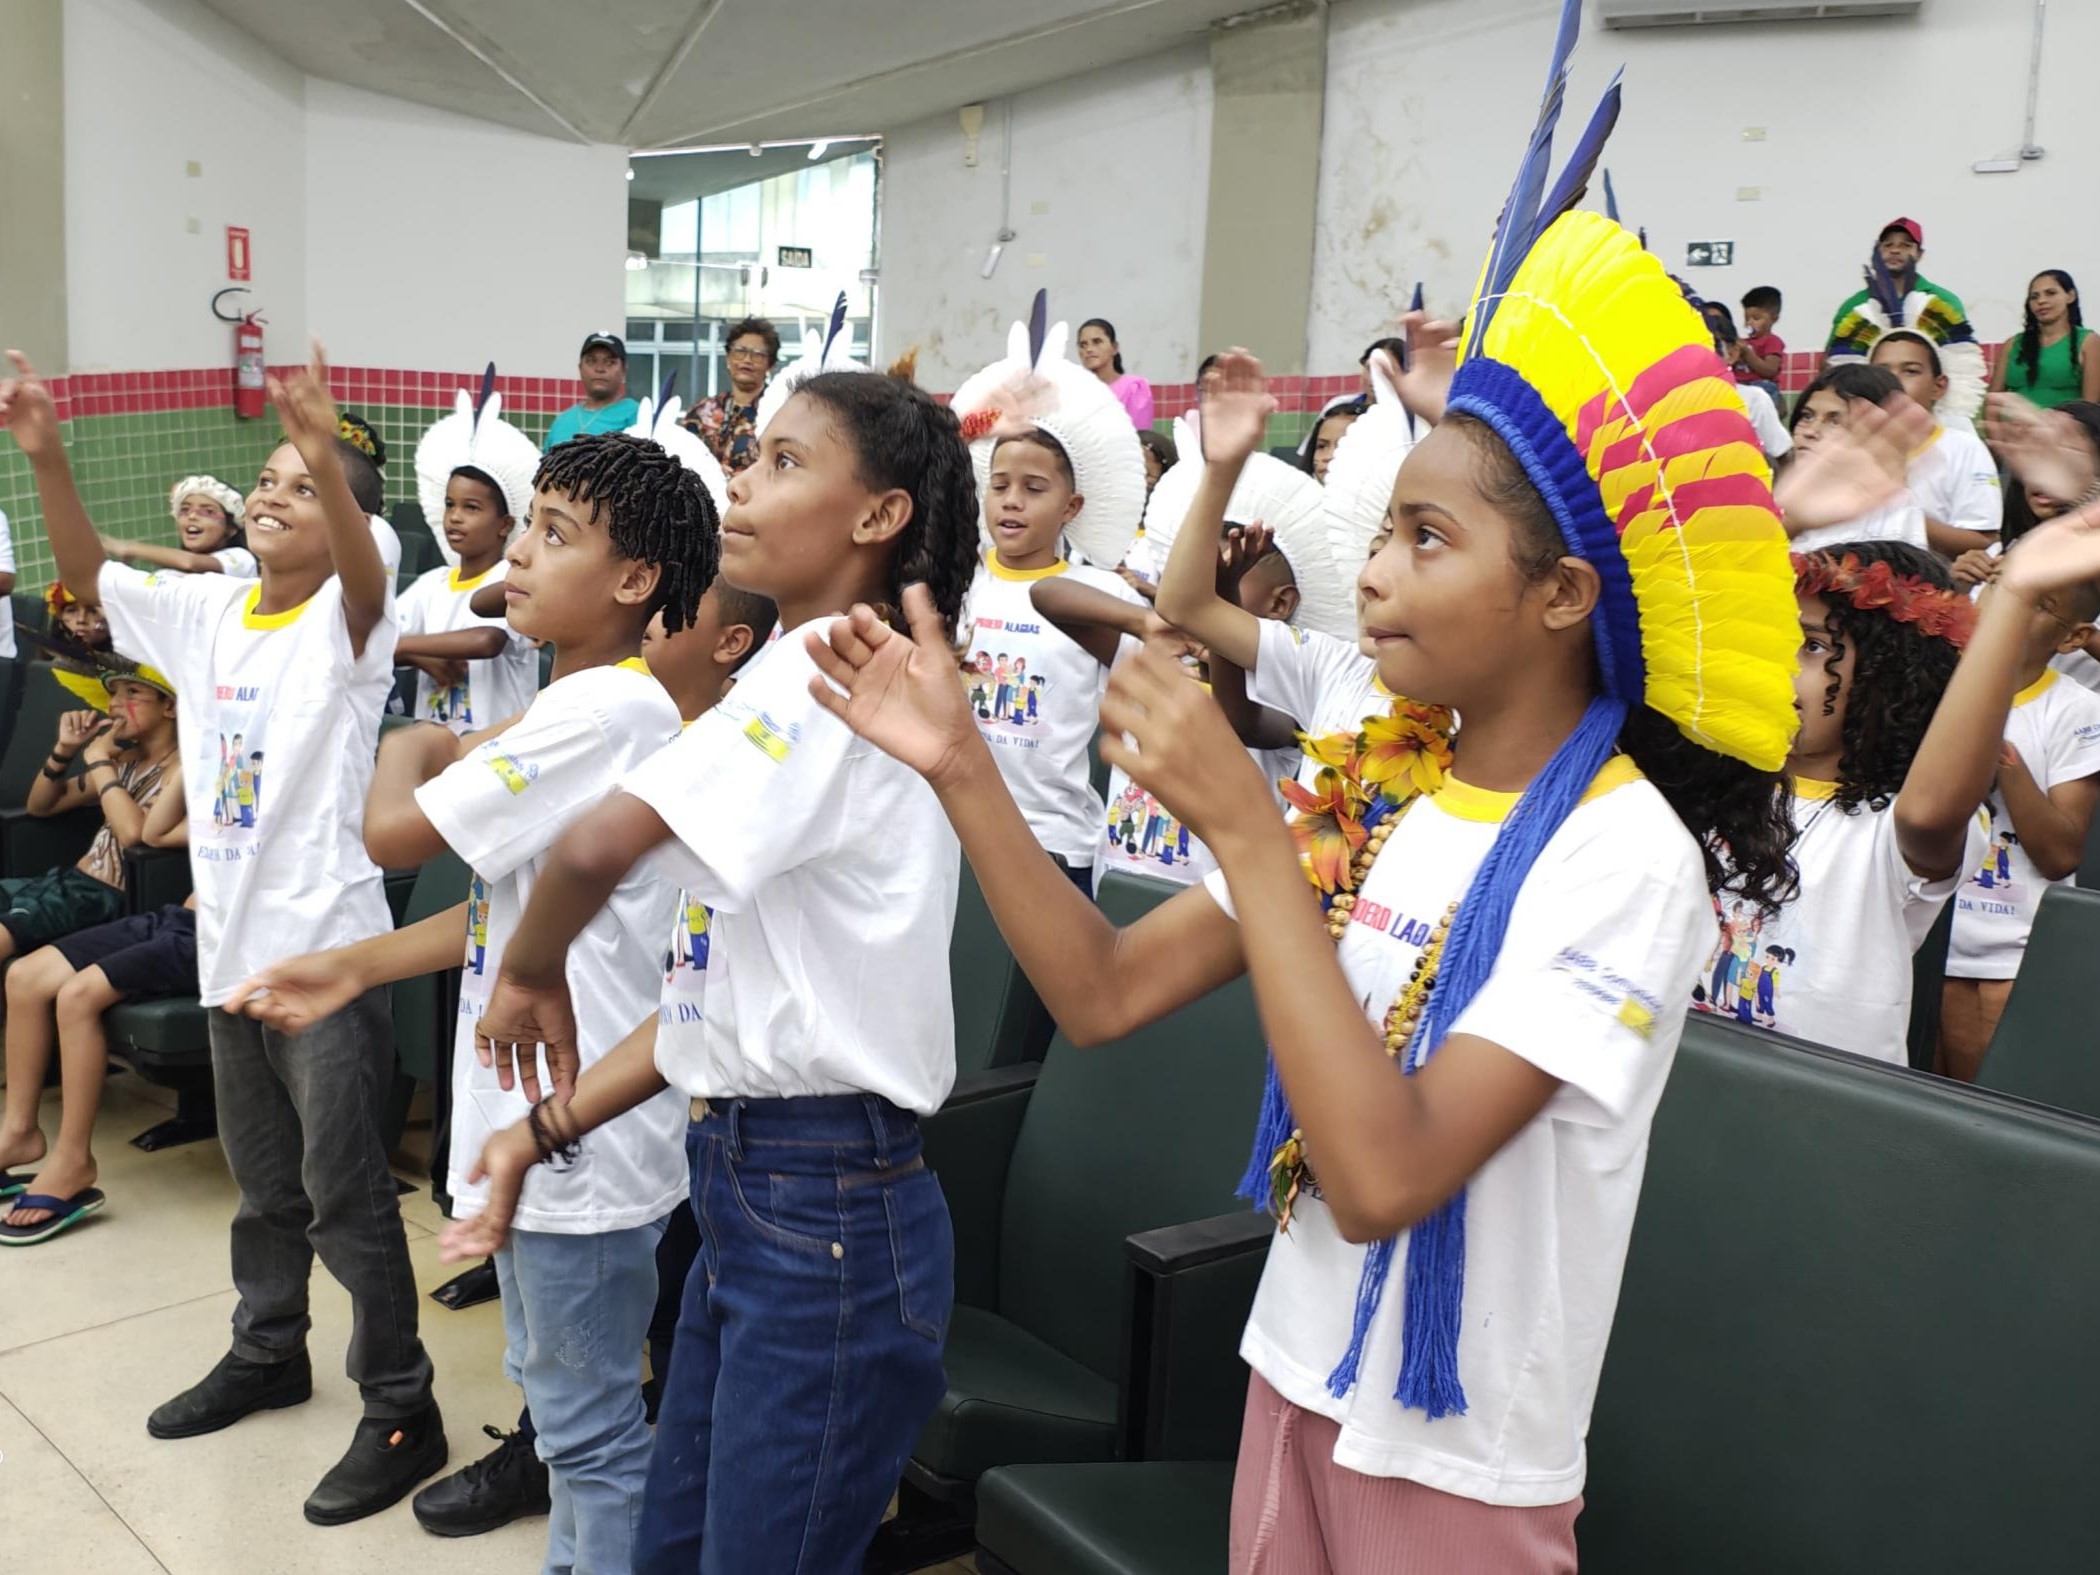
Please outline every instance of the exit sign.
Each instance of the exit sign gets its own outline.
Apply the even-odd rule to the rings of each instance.
[[[1687,242],[1686,263],[1688,267],[1714,267],[1733,266],[1733,242],[1729,240]]]
[[[781,245],[778,249],[778,265],[784,268],[813,268],[813,253],[811,248],[807,247]]]

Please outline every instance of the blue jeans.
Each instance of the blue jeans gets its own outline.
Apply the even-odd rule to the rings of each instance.
[[[507,1340],[505,1374],[523,1387],[536,1435],[535,1452],[549,1467],[552,1506],[544,1571],[551,1575],[623,1575],[632,1568],[651,1442],[638,1380],[640,1355],[656,1299],[655,1251],[665,1225],[663,1219],[642,1226],[582,1236],[518,1229],[495,1257]]]
[[[916,1118],[874,1095],[716,1101],[687,1133],[701,1252],[688,1279],[650,1467],[635,1567],[646,1575],[856,1575],[919,1432],[945,1389],[941,1355],[953,1290],[953,1240],[944,1196],[924,1162]]]

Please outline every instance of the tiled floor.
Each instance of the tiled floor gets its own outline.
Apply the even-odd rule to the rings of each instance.
[[[406,1568],[443,1575],[528,1575],[541,1565],[545,1521],[525,1521],[480,1538],[449,1542],[423,1534],[405,1505],[345,1528],[314,1528],[301,1516],[302,1499],[347,1444],[358,1413],[356,1391],[340,1370],[349,1317],[347,1297],[318,1267],[313,1282],[315,1396],[307,1405],[255,1416],[222,1433],[173,1443],[150,1440],[143,1424],[152,1407],[203,1374],[224,1350],[234,1298],[227,1263],[227,1228],[236,1200],[218,1145],[207,1142],[147,1155],[124,1140],[165,1115],[173,1100],[129,1075],[112,1078],[97,1129],[96,1152],[108,1205],[101,1215],[38,1247],[6,1251],[0,1270],[0,1571],[30,1568],[15,1557],[33,1551],[34,1567],[106,1575],[221,1575],[228,1570],[324,1572]],[[422,1332],[432,1354],[455,1467],[484,1451],[481,1423],[513,1421],[519,1398],[500,1373],[501,1323],[494,1303],[455,1313],[425,1301]],[[426,1291],[455,1272],[437,1259],[438,1215],[426,1185],[403,1200],[412,1261]],[[46,1134],[56,1131],[55,1092],[43,1107]]]

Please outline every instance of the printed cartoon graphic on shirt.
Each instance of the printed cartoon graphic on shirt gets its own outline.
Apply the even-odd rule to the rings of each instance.
[[[450,726],[471,725],[474,721],[471,702],[471,685],[463,678],[459,683],[442,686],[432,684],[428,693],[428,713],[425,719]]]
[[[711,945],[711,911],[689,892],[682,890],[668,943],[662,960],[663,989],[659,1005],[659,1025],[696,1024],[702,1020],[702,998]]]
[[[1979,888],[2010,893],[2014,888],[2012,852],[2018,845],[2018,836],[2011,829],[1997,832],[1980,867],[1972,874],[1969,885]],[[1963,899],[1964,908],[1968,907],[1970,899],[1965,892]],[[2010,906],[1995,911],[2014,912]]]
[[[1190,832],[1165,806],[1133,782],[1110,802],[1107,809],[1108,853],[1134,865],[1157,864],[1171,870],[1190,861],[1193,842]]]
[[[970,706],[986,739],[996,746],[1039,748],[1042,739],[1026,735],[1041,728],[1048,718],[1044,706],[1051,682],[1022,646],[1033,647],[1050,633],[1042,623],[981,615],[974,620],[974,649],[964,663],[965,681]]]
[[[223,862],[252,856],[265,818],[265,736],[269,711],[268,692],[259,686],[217,684],[219,714],[212,771],[211,835],[198,844],[194,856],[206,862]]]
[[[477,977],[484,975],[489,931],[489,888],[477,873],[471,880],[467,924],[468,929],[465,962],[466,970]]]

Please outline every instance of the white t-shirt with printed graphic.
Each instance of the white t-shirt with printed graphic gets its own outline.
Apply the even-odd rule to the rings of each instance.
[[[1947,967],[1949,977],[2003,980],[2016,978],[2042,895],[2048,885],[2021,846],[2000,789],[1994,784],[1987,806],[1991,819],[1991,840],[1980,862],[1972,866],[1957,894]],[[2005,734],[2042,790],[2100,774],[2100,694],[2062,678],[2053,667],[2013,699]],[[2052,883],[2072,885],[2073,875]]]
[[[1366,1475],[1403,1478],[1491,1505],[1561,1504],[1583,1491],[1585,1437],[1616,1304],[1655,1112],[1683,1027],[1682,1001],[1710,944],[1712,913],[1699,849],[1658,792],[1622,760],[1613,763],[1542,851],[1516,899],[1504,942],[1487,982],[1449,1031],[1488,1039],[1561,1081],[1544,1110],[1504,1146],[1467,1184],[1464,1308],[1456,1361],[1469,1409],[1434,1421],[1396,1401],[1404,1317],[1406,1241],[1403,1234],[1364,1348],[1358,1383],[1338,1400],[1325,1381],[1348,1347],[1366,1247],[1345,1241],[1319,1198],[1300,1196],[1289,1231],[1273,1240],[1240,1355],[1290,1402],[1340,1423],[1333,1462]],[[1367,878],[1337,957],[1372,1022],[1381,1021],[1450,904],[1463,897],[1516,798],[1452,782],[1408,809]],[[1221,873],[1205,886],[1232,912]]]
[[[1696,1009],[1889,1063],[1906,1065],[1914,955],[1966,872],[1977,867],[1986,845],[1986,819],[1981,813],[1971,821],[1959,872],[1930,883],[1912,872],[1898,844],[1894,806],[1878,811],[1862,806],[1848,813],[1836,803],[1834,784],[1797,779],[1791,808],[1796,835],[1789,851],[1798,871],[1799,894],[1768,919],[1737,898],[1719,899],[1721,930],[1709,951],[1693,998]]]
[[[1041,846],[1078,868],[1089,867],[1100,839],[1103,806],[1091,783],[1088,746],[1097,730],[1107,668],[1035,610],[1030,593],[1034,584],[1057,575],[1141,607],[1144,602],[1115,573],[1063,562],[1043,570],[1019,571],[1002,568],[993,554],[980,561],[964,609],[964,680],[974,716],[1006,783]]]
[[[1908,485],[1922,515],[1959,529],[1996,534],[2002,523],[2003,497],[1996,461],[1982,441],[1972,434],[1942,427],[1908,462]]]
[[[1196,885],[1218,866],[1215,857],[1169,810],[1117,767],[1111,770],[1104,833],[1095,868],[1097,876],[1117,868],[1179,885]],[[1279,780],[1296,777],[1301,759],[1296,749],[1274,751],[1251,749],[1247,752],[1283,807],[1275,786]]]
[[[391,682],[395,631],[390,607],[368,634],[362,655],[352,654],[339,579],[329,578],[310,600],[284,613],[257,614],[262,585],[222,575],[138,570],[114,562],[102,565],[97,585],[116,647],[167,675],[177,692],[192,871],[197,898],[199,994],[204,1006],[216,1006],[246,977],[286,957],[353,944],[392,927],[379,870],[364,851],[363,807],[373,772],[379,720]]]
[[[439,722],[458,734],[492,726],[524,711],[532,703],[537,686],[539,656],[530,642],[509,628],[505,617],[479,618],[471,610],[472,597],[485,585],[504,579],[508,563],[500,558],[487,572],[463,579],[455,568],[439,567],[419,576],[398,599],[399,634],[403,637],[443,634],[469,629],[492,628],[504,631],[506,644],[497,657],[469,661],[464,684],[439,688],[427,672],[417,669],[414,718]]]
[[[569,674],[538,694],[522,718],[418,789],[415,798],[435,829],[474,871],[454,1052],[451,1172],[457,1217],[472,1217],[486,1206],[486,1184],[465,1179],[491,1133],[526,1118],[530,1104],[521,1087],[505,1091],[475,1053],[474,1033],[509,939],[522,917],[548,849],[571,825],[586,825],[623,775],[661,749],[679,730],[676,706],[638,661]],[[584,1137],[573,1165],[536,1167],[527,1177],[516,1221],[521,1228],[588,1235],[638,1226],[664,1216],[686,1195],[687,1169],[682,1139],[688,1109],[685,1098],[667,1089]],[[658,1000],[660,949],[678,897],[675,889],[638,869],[628,873],[571,944],[565,962],[583,1068],[593,1065],[650,1016]]]
[[[1245,675],[1248,699],[1284,714],[1306,735],[1315,739],[1342,732],[1357,732],[1367,717],[1387,715],[1393,698],[1378,678],[1376,663],[1362,654],[1355,644],[1267,619],[1259,627],[1256,667]],[[1298,780],[1310,789],[1321,765],[1308,755],[1296,766]]]
[[[959,875],[958,844],[932,790],[918,775],[859,738],[808,693],[817,669],[804,644],[809,631],[830,625],[828,616],[797,627],[753,657],[728,695],[620,784],[661,816],[674,834],[646,863],[712,913],[704,1011],[701,1021],[659,1022],[655,1064],[671,1085],[692,1096],[773,1098],[869,1092],[922,1115],[940,1107],[955,1079],[955,1052],[948,955]],[[651,959],[661,957],[662,931],[651,942]]]
[[[243,547],[233,546],[217,550],[205,555],[215,560],[220,566],[220,572],[231,578],[244,579],[259,579],[259,567],[253,553]]]
[[[1923,551],[1930,551],[1924,524],[1925,515],[1916,498],[1907,490],[1884,505],[1859,518],[1835,525],[1811,528],[1793,536],[1789,542],[1790,552],[1803,553],[1833,548],[1848,543],[1888,540],[1899,541]]]

